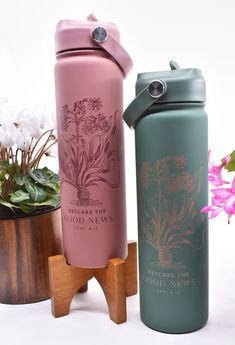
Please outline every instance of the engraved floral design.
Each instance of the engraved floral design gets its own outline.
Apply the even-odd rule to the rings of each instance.
[[[90,101],[86,98],[83,99],[75,102],[74,103],[73,110],[74,112],[77,116],[80,115],[84,116],[86,113],[86,103]]]
[[[180,174],[180,175],[172,177],[169,177],[166,183],[166,187],[167,191],[173,193],[177,193],[181,191],[190,192],[191,192],[194,190],[195,186],[195,182],[192,175],[190,173],[184,172]]]
[[[61,127],[63,131],[67,131],[69,126],[69,117],[68,119],[69,110],[68,105],[64,105],[66,106],[63,106],[62,110],[61,123]]]
[[[176,156],[178,157],[174,157],[173,160],[173,161],[175,168],[181,169],[186,167],[187,165],[187,161],[186,157],[182,156]]]
[[[150,185],[150,179],[151,167],[149,162],[144,162],[141,168],[140,173],[140,178],[141,184],[143,188],[148,189]]]
[[[168,174],[169,170],[168,163],[168,159],[169,161],[170,157],[166,157],[164,158],[156,161],[156,172],[157,170],[159,177],[160,175],[164,175]]]
[[[110,125],[106,119],[104,114],[102,113],[100,113],[95,116],[92,116],[88,118],[83,121],[82,130],[83,134],[86,135],[92,135],[98,131],[99,131],[103,134],[105,134],[110,129]]]
[[[89,110],[95,111],[99,111],[102,107],[102,102],[100,98],[90,98],[89,101],[89,105],[88,103]]]
[[[139,179],[139,189],[142,194],[141,214],[139,216],[139,222],[144,235],[144,241],[151,245],[157,251],[158,261],[153,263],[156,266],[166,269],[174,269],[183,267],[183,263],[174,261],[174,250],[179,248],[183,245],[191,246],[195,250],[201,249],[204,243],[204,234],[202,231],[202,236],[201,243],[194,243],[194,236],[196,231],[200,231],[200,225],[203,218],[196,206],[195,201],[201,189],[201,183],[202,167],[198,172],[192,173],[184,170],[187,166],[187,161],[185,157],[181,156],[175,157],[166,157],[156,161],[155,168],[151,166],[150,162],[143,162],[140,170]],[[143,181],[143,175],[148,178]],[[151,189],[148,189],[151,183]]]
[[[73,204],[85,206],[90,206],[102,203],[98,200],[92,200],[89,186],[97,186],[101,182],[106,184],[113,188],[117,188],[119,184],[119,171],[118,166],[114,163],[119,161],[119,156],[117,151],[112,148],[112,142],[116,132],[116,123],[117,109],[113,115],[107,116],[101,111],[103,104],[101,98],[85,98],[75,101],[71,109],[67,104],[62,107],[61,120],[61,125],[62,135],[64,140],[62,145],[59,145],[59,152],[61,168],[64,174],[61,183],[68,183],[77,189],[77,199],[73,201]],[[71,131],[68,130],[71,125]]]

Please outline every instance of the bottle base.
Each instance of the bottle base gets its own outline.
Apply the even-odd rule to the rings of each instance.
[[[202,323],[202,324],[192,328],[185,330],[178,330],[180,331],[174,330],[174,331],[172,330],[160,328],[156,327],[146,323],[141,317],[141,320],[145,325],[146,326],[151,329],[155,331],[167,334],[183,334],[192,333],[197,331],[201,329],[206,326],[206,325],[208,321],[208,317],[205,322]]]

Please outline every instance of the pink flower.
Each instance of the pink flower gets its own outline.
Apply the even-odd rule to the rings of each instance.
[[[210,214],[209,218],[213,218],[215,217],[222,211],[226,212],[230,219],[233,214],[235,214],[235,176],[234,178],[231,187],[232,188],[219,188],[213,189],[211,190],[214,195],[212,199],[212,206],[206,206],[202,208],[201,212],[204,213],[210,213]]]
[[[231,156],[230,155],[226,155],[228,156],[224,157],[223,161],[223,165],[227,165],[231,160]]]
[[[210,159],[210,151],[209,149],[208,156],[209,167],[208,170],[208,179],[212,184],[213,185],[217,187],[218,186],[220,186],[224,184],[228,184],[229,182],[222,180],[222,177],[221,172],[224,164],[219,165],[217,166],[212,163]],[[228,157],[229,156],[225,157],[227,159]]]

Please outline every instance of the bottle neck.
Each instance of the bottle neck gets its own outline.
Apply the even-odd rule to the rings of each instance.
[[[100,48],[87,48],[82,49],[75,49],[63,51],[56,54],[56,58],[59,59],[65,57],[69,57],[83,55],[97,55],[105,57],[109,57],[110,58],[109,54],[102,49]]]

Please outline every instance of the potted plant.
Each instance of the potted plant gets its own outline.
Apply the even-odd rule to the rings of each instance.
[[[0,278],[0,303],[27,303],[39,301],[49,297],[48,265],[47,261],[49,256],[61,253],[61,236],[59,192],[60,188],[58,175],[47,167],[41,168],[40,164],[46,155],[50,155],[50,151],[57,142],[52,119],[46,112],[33,109],[22,111],[15,115],[9,112],[7,102],[3,101],[0,105]]]

